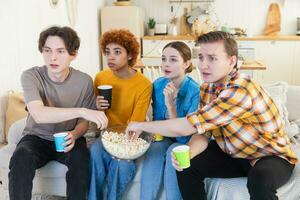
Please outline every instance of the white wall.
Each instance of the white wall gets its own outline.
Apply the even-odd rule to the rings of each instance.
[[[254,35],[261,34],[266,22],[267,13],[269,6],[272,2],[278,2],[281,8],[281,34],[295,34],[296,30],[296,18],[300,16],[299,9],[300,11],[300,0],[215,0],[213,7],[216,13],[211,15],[213,19],[219,18],[219,25],[227,24],[231,27],[242,27],[247,28],[247,32]],[[146,12],[146,20],[149,17],[154,17],[158,22],[165,23],[169,23],[170,18],[175,15],[177,8],[180,7],[178,12],[177,12],[176,16],[181,16],[183,12],[183,8],[186,7],[191,8],[191,3],[169,3],[169,0],[133,0],[135,5],[140,6],[144,8]],[[107,0],[107,4],[111,5],[114,0]],[[193,2],[193,6],[200,5]],[[171,13],[171,6],[173,6],[173,13]]]
[[[0,0],[0,85],[0,142],[1,140],[1,129],[5,112],[5,108],[6,100],[5,96],[8,90],[21,90],[21,86],[19,81],[22,71],[36,65],[44,64],[40,55],[37,49],[37,43],[39,32],[49,26],[54,24],[63,25],[69,25],[65,2],[70,0],[59,0],[58,6],[54,9],[49,6],[49,0]],[[296,30],[296,17],[300,16],[300,0],[215,0],[214,7],[215,13],[212,18],[218,18],[221,25],[238,26],[247,28],[247,32],[251,34],[261,34],[265,24],[267,12],[270,3],[277,2],[281,5],[282,23],[282,34],[294,34]],[[98,46],[99,28],[98,10],[104,5],[104,0],[78,0],[78,17],[75,29],[81,38],[81,45],[78,58],[74,61],[73,66],[93,76],[99,69],[99,50]],[[184,7],[190,7],[191,3],[176,3],[170,4],[168,0],[133,0],[135,5],[145,8],[146,18],[155,17],[158,22],[167,23],[173,15],[180,16]],[[106,0],[106,5],[110,5],[116,0]],[[171,6],[173,6],[174,10],[171,14]],[[176,11],[179,6],[178,13]]]
[[[38,44],[38,37],[40,32],[51,25],[63,25],[70,26],[68,19],[66,7],[66,0],[59,0],[59,5],[55,8],[50,7],[49,0],[0,0],[0,42],[1,46],[0,51],[0,123],[0,134],[5,113],[6,95],[8,90],[21,90],[20,77],[22,71],[31,67],[44,64],[42,58],[37,48]],[[99,50],[98,46],[99,28],[99,10],[104,4],[104,0],[78,0],[78,12],[77,21],[74,27],[81,39],[81,44],[78,57],[71,65],[81,70],[93,76],[99,69]]]

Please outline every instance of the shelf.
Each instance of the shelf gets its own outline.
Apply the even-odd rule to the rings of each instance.
[[[169,3],[212,3],[216,0],[169,0]]]
[[[241,41],[298,41],[300,40],[300,36],[292,35],[281,35],[273,36],[255,35],[257,36],[245,37],[236,37],[236,40]],[[195,36],[189,35],[179,35],[175,36],[167,35],[156,35],[154,36],[145,36],[144,35],[143,40],[195,40],[196,38]]]
[[[242,63],[240,69],[243,70],[266,70],[267,68],[265,64],[261,62],[255,60],[251,60],[251,62],[249,61],[245,63]],[[142,60],[140,59],[139,58],[134,66],[135,69],[142,69],[146,67]],[[156,65],[152,65],[154,66],[149,66],[152,67],[160,67]],[[161,59],[158,57],[154,58],[154,57],[151,58],[156,59]],[[145,57],[148,58],[150,57]],[[195,68],[194,66],[193,68]]]

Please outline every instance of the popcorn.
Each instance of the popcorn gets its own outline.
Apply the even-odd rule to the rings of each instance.
[[[141,138],[132,139],[128,139],[126,135],[124,133],[120,133],[109,131],[104,131],[102,135],[102,141],[103,145],[107,152],[109,152],[111,155],[121,159],[135,159],[142,155],[146,152],[150,145],[151,144]]]

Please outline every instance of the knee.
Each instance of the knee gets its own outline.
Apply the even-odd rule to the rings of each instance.
[[[88,149],[85,147],[81,148],[75,148],[73,149],[69,152],[67,165],[71,165],[71,166],[75,165],[76,166],[87,167],[89,164],[90,159],[90,155]]]
[[[116,173],[121,174],[135,174],[136,170],[136,166],[134,161],[118,160],[120,161],[116,160],[112,160],[110,165],[111,169],[110,170],[114,171],[113,169],[117,170],[116,171]]]
[[[153,154],[162,155],[161,151],[162,152],[166,152],[167,148],[166,144],[163,142],[156,142],[152,143],[152,144],[149,150],[149,151],[153,153]]]
[[[272,181],[271,177],[269,177],[265,170],[253,170],[249,172],[247,186],[249,193],[251,197],[255,197],[252,199],[263,199],[267,196],[264,195],[267,195],[271,193],[275,194],[276,193],[276,189]]]
[[[164,162],[165,156],[165,155],[167,148],[163,143],[160,142],[156,142],[152,144],[150,148],[147,152],[144,163],[151,163],[151,165],[154,161],[156,163],[159,162]]]
[[[171,162],[172,151],[174,147],[178,146],[180,144],[177,143],[176,143],[172,144],[172,145],[168,147],[166,154],[166,160],[167,162]]]
[[[30,151],[30,148],[24,146],[21,146],[17,147],[12,156],[10,160],[9,168],[11,169],[13,167],[20,167],[25,165],[29,167],[31,166],[27,164],[33,163],[33,161],[34,161],[32,156],[34,152],[33,153],[31,149]]]

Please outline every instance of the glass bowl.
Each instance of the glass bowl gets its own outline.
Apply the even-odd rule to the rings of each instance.
[[[111,127],[106,129],[101,132],[101,141],[105,150],[113,157],[117,159],[132,160],[136,159],[141,156],[147,151],[150,146],[153,139],[152,138],[151,134],[144,132],[136,139],[131,139],[133,140],[128,139],[125,133],[126,126],[114,126],[116,127]]]

